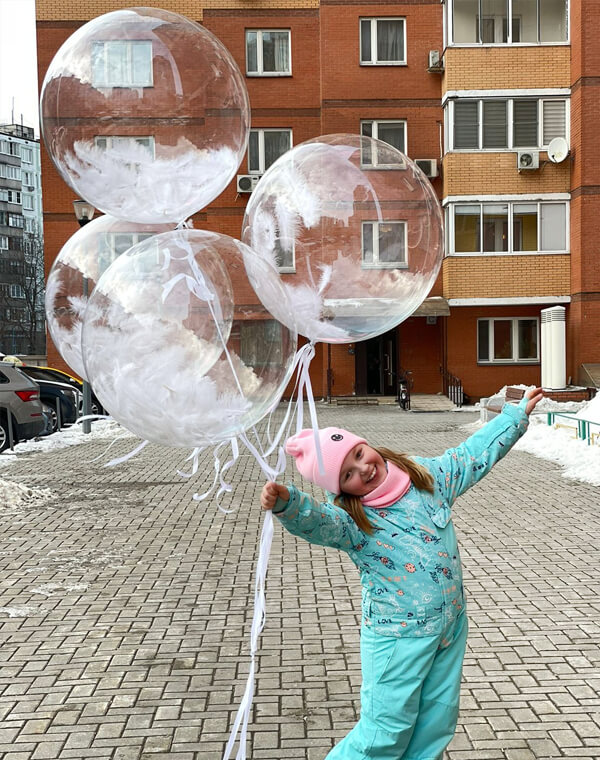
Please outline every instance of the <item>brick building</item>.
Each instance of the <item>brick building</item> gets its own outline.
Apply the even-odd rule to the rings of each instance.
[[[415,392],[436,393],[445,388],[441,369],[460,378],[470,398],[489,395],[506,383],[540,383],[541,309],[562,304],[567,310],[567,375],[575,383],[591,384],[584,366],[600,363],[600,258],[594,251],[595,229],[600,218],[600,171],[595,132],[600,66],[592,38],[596,25],[591,0],[581,0],[570,9],[566,0],[463,0],[362,3],[354,0],[163,0],[159,5],[202,23],[224,43],[245,75],[253,115],[249,148],[238,177],[211,205],[195,216],[195,225],[239,238],[245,207],[253,183],[284,150],[307,139],[330,133],[360,133],[386,140],[424,164],[444,208],[446,223],[446,258],[429,298],[411,317],[388,334],[352,345],[319,345],[310,371],[316,395],[394,395],[400,369],[412,371]],[[37,0],[37,23],[40,82],[56,50],[79,26],[98,15],[130,6],[119,0]],[[72,212],[73,192],[63,183],[43,150],[44,224],[48,268],[77,225]],[[566,158],[546,151],[558,137],[571,149]],[[367,384],[367,366],[380,367],[374,383]],[[63,361],[49,344],[49,363],[60,366]]]

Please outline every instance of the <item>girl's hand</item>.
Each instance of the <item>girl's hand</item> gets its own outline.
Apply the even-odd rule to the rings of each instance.
[[[537,404],[544,396],[542,389],[538,387],[528,390],[525,394],[525,398],[528,399],[525,409],[527,415],[531,414]]]
[[[277,498],[287,502],[290,497],[289,491],[286,487],[273,482],[267,482],[263,487],[261,495],[261,505],[263,510],[272,510],[276,504]]]

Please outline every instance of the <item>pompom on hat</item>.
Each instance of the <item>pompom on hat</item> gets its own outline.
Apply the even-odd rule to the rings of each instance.
[[[290,437],[285,444],[286,453],[294,457],[297,470],[301,475],[325,490],[336,494],[340,494],[340,471],[346,456],[355,446],[362,443],[367,444],[366,440],[346,430],[334,427],[330,427],[319,430],[319,438],[324,468],[324,473],[320,473],[315,441],[314,431],[310,429],[303,429],[296,435]]]

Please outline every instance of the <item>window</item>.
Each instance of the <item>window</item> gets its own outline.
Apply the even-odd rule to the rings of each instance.
[[[478,334],[477,347],[477,363],[514,363],[525,362],[529,363],[539,361],[539,320],[535,318],[497,318],[495,319],[479,319],[477,327]]]
[[[29,194],[23,194],[22,198],[23,200],[23,209],[29,211],[33,211],[34,209],[33,196]]]
[[[449,37],[455,44],[528,44],[568,42],[568,0],[489,0],[451,0],[449,15],[450,32]]]
[[[262,174],[282,155],[292,147],[292,130],[288,129],[251,129],[249,135],[248,160],[248,169],[250,173]]]
[[[498,150],[520,148],[541,148],[547,146],[554,137],[567,137],[567,100],[555,98],[549,99],[460,99],[451,102],[452,116],[451,150]]]
[[[360,65],[398,65],[406,63],[405,18],[360,18]]]
[[[103,149],[109,149],[115,147],[121,147],[125,148],[131,145],[139,145],[147,149],[148,153],[154,158],[155,152],[155,144],[153,136],[95,136],[94,141],[96,146]]]
[[[20,147],[18,143],[13,142],[9,140],[0,140],[0,152],[7,155],[20,156]]]
[[[389,144],[396,148],[402,153],[406,153],[406,121],[378,120],[363,120],[361,123],[361,135],[380,140]],[[372,155],[371,145],[364,145],[361,158],[362,164],[366,166],[371,165],[382,165],[382,161],[378,155]]]
[[[22,195],[20,191],[11,190],[7,189],[0,189],[0,201],[21,205],[22,201]]]
[[[383,222],[369,222],[362,222],[362,267],[367,268],[402,268],[407,266],[406,251],[406,223],[401,221]]]
[[[279,239],[275,243],[274,253],[278,269],[282,272],[292,273],[295,272],[295,251],[294,242],[292,239],[288,247],[283,240]]]
[[[289,30],[246,30],[246,65],[247,75],[264,76],[291,75],[291,42]]]
[[[568,236],[567,223],[567,202],[518,201],[491,201],[482,203],[461,203],[451,204],[448,208],[450,237],[449,254],[514,253],[566,252]]]
[[[25,163],[33,164],[33,153],[31,148],[27,148],[23,146],[21,148],[21,160]]]
[[[34,177],[33,173],[34,172],[22,170],[22,180],[23,184],[32,187],[34,186]]]
[[[9,248],[9,240],[8,236],[2,235],[0,235],[0,250],[8,250]]]
[[[240,328],[240,357],[247,366],[259,367],[276,366],[282,362],[282,324],[275,320],[256,321],[249,322],[239,322]]]
[[[21,180],[21,171],[20,167],[8,164],[0,164],[0,177],[8,179]]]
[[[8,226],[20,228],[23,228],[24,224],[23,216],[21,215],[14,214],[8,213]]]
[[[24,220],[24,228],[26,232],[33,233],[35,230],[35,222],[32,218],[26,217]]]
[[[23,288],[21,284],[10,284],[10,295],[12,298],[21,299],[25,299],[25,293]]]
[[[119,256],[133,246],[148,238],[153,237],[154,233],[130,232],[107,232],[102,235],[98,242],[98,256],[99,266],[102,272]],[[158,250],[157,253],[157,261],[158,259]]]
[[[153,85],[152,53],[152,42],[145,40],[114,40],[94,42],[92,46],[92,86],[97,87],[149,87]]]

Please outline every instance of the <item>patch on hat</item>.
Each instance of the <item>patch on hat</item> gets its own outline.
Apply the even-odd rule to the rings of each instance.
[[[339,441],[343,440],[343,435],[337,433],[331,435],[331,440],[336,441],[336,442]]]

